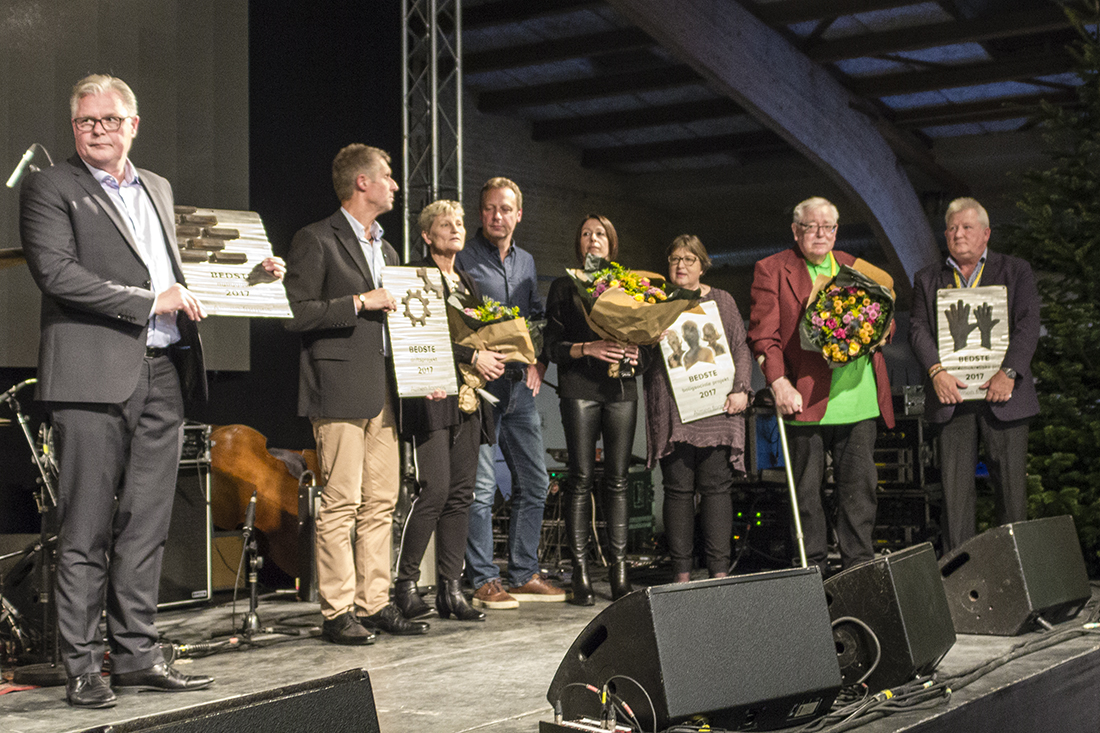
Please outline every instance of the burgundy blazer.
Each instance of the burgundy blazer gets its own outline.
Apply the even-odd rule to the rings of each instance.
[[[799,321],[805,312],[812,285],[806,263],[796,246],[756,262],[751,291],[751,306],[748,339],[750,347],[761,366],[767,385],[786,375],[803,398],[803,411],[793,417],[796,421],[819,422],[825,415],[831,382],[831,369],[820,352],[802,349],[798,330]],[[883,419],[888,427],[894,427],[894,417],[891,391],[884,357],[880,349],[871,355],[876,384],[878,405]],[[852,265],[856,258],[849,254],[833,250],[838,264]],[[896,327],[891,323],[891,337]]]

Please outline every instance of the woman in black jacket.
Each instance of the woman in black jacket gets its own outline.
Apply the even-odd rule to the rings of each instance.
[[[603,481],[606,525],[612,565],[610,579],[613,600],[631,591],[625,558],[628,526],[627,477],[636,426],[638,394],[635,377],[609,377],[608,367],[625,359],[637,365],[639,348],[602,339],[590,329],[572,279],[566,276],[552,282],[547,301],[546,349],[550,359],[558,365],[560,408],[567,445],[569,476],[566,489],[566,513],[567,535],[573,557],[572,604],[591,605],[595,602],[586,561],[590,544],[589,515],[594,481],[596,442],[603,435]],[[588,253],[612,260],[617,255],[618,241],[614,227],[606,217],[590,214],[580,223],[574,244],[578,261],[583,262]]]
[[[491,415],[480,399],[471,413],[460,409],[458,396],[447,396],[440,390],[426,398],[402,399],[402,434],[415,445],[419,493],[413,501],[402,535],[395,588],[395,603],[407,619],[422,617],[432,612],[417,590],[420,564],[431,536],[435,531],[438,586],[435,605],[440,617],[469,621],[484,621],[486,614],[471,607],[461,591],[461,577],[468,532],[468,511],[472,500],[480,445],[483,435],[482,422],[491,427]],[[429,247],[429,258],[409,265],[437,267],[441,272],[446,298],[453,292],[469,293],[481,299],[475,282],[464,273],[455,269],[455,257],[465,244],[462,206],[456,201],[439,200],[426,207],[418,217],[422,236]],[[488,381],[501,376],[505,364],[500,354],[452,344],[456,365],[469,363]]]

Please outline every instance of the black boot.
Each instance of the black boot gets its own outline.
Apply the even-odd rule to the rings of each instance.
[[[436,608],[441,618],[446,619],[453,614],[458,621],[475,621],[484,622],[487,614],[470,606],[461,590],[461,580],[455,579],[453,580],[442,580],[437,589],[436,598]]]
[[[606,487],[607,491],[606,507],[608,540],[612,564],[609,574],[612,596],[615,601],[634,590],[628,576],[628,566],[626,560],[626,550],[629,520],[625,478],[620,485],[612,485],[610,481]]]
[[[567,494],[566,529],[573,561],[572,578],[572,597],[569,602],[575,605],[592,606],[595,602],[595,596],[590,583],[587,558],[590,535],[588,521],[590,510],[590,492],[571,492]]]
[[[432,615],[432,609],[425,602],[417,589],[416,581],[410,580],[399,580],[395,582],[394,597],[394,603],[405,619],[414,619],[426,617]]]

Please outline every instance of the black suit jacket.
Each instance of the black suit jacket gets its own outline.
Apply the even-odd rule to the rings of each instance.
[[[145,351],[148,323],[155,299],[148,270],[121,215],[80,158],[75,155],[66,161],[26,177],[21,190],[20,232],[31,273],[42,293],[38,399],[55,402],[120,403],[129,397],[137,386]],[[181,338],[175,355],[185,400],[190,404],[205,400],[207,387],[197,326],[182,312],[176,314]],[[138,168],[139,177],[158,214],[171,257],[172,268],[177,281],[185,283],[176,244],[172,189],[167,180],[149,171]]]
[[[299,415],[314,418],[345,419],[372,419],[380,414],[385,403],[386,375],[383,334],[386,319],[382,311],[356,311],[356,296],[377,288],[362,248],[342,210],[337,210],[332,216],[298,230],[287,257],[287,273],[284,281],[293,316],[286,327],[302,334],[299,387]],[[388,265],[398,265],[398,256],[392,246],[383,240],[384,261]]]
[[[1030,365],[1037,346],[1040,328],[1040,301],[1032,269],[1026,261],[988,249],[987,259],[979,285],[1003,285],[1007,287],[1010,337],[1010,346],[1001,364],[1015,370],[1018,374],[1011,398],[1005,403],[987,403],[997,418],[1006,421],[1031,417],[1038,413],[1039,405]],[[927,370],[940,361],[937,337],[936,293],[938,289],[954,287],[954,270],[945,262],[924,268],[915,275],[910,323],[910,343],[925,373],[925,418],[932,423],[948,422],[953,414],[954,406],[941,404],[927,376]]]

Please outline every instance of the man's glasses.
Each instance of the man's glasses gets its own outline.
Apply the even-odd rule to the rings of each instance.
[[[669,264],[675,266],[681,263],[687,266],[694,266],[699,260],[699,258],[693,255],[686,255],[684,256],[670,256],[668,259]]]
[[[77,130],[84,132],[90,132],[94,130],[97,123],[101,125],[104,131],[109,132],[115,132],[119,130],[124,120],[131,118],[129,117],[109,116],[102,118],[84,117],[76,118],[72,121]]]
[[[815,234],[819,233],[827,235],[833,235],[837,230],[838,226],[835,224],[830,225],[798,222],[797,224],[806,234]]]

